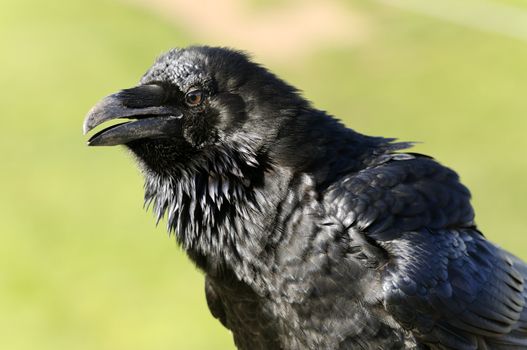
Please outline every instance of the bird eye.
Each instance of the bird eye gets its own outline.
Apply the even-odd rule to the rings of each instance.
[[[204,96],[203,91],[199,90],[195,89],[197,90],[192,90],[186,93],[185,97],[185,101],[188,106],[194,107],[200,105],[203,101],[204,100]]]

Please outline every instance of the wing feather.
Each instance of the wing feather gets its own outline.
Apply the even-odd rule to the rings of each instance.
[[[383,306],[400,323],[422,341],[438,349],[485,349],[492,343],[496,349],[519,349],[527,345],[527,326],[526,289],[527,265],[486,240],[475,227],[473,210],[470,204],[470,193],[459,181],[457,174],[433,160],[415,155],[402,158],[394,158],[351,175],[328,190],[328,202],[339,206],[332,211],[347,216],[340,219],[349,226],[362,232],[387,252],[388,260],[380,271],[384,294]]]

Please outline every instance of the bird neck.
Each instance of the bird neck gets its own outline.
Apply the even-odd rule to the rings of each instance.
[[[264,275],[261,270],[267,267],[264,251],[268,243],[269,229],[262,223],[269,222],[276,210],[276,203],[281,201],[287,189],[287,182],[291,175],[286,170],[273,168],[265,155],[260,153],[253,147],[254,142],[245,141],[239,144],[216,148],[212,154],[204,154],[183,165],[174,167],[169,174],[150,171],[145,168],[145,204],[152,207],[158,221],[165,217],[169,232],[173,233],[180,244],[195,263],[209,274],[214,274],[226,268],[231,269],[238,278],[254,286],[256,290],[263,289],[266,284],[262,279]]]

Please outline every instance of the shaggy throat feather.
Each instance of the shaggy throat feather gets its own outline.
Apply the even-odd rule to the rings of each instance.
[[[260,187],[264,175],[261,170],[266,168],[252,147],[239,144],[235,147],[221,148],[212,154],[199,157],[182,166],[175,166],[170,175],[146,171],[145,194],[145,206],[152,207],[158,223],[161,219],[166,218],[168,231],[174,234],[185,250],[207,255],[219,256],[228,248],[235,249],[245,234],[247,219],[262,214],[261,205],[266,202]]]

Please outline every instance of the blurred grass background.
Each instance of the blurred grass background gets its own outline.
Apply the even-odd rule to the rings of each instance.
[[[0,349],[109,349],[233,349],[231,336],[208,312],[203,294],[203,278],[161,226],[155,229],[152,216],[142,210],[142,178],[127,153],[121,148],[91,149],[85,146],[80,126],[85,113],[101,96],[135,84],[157,55],[171,47],[209,42],[195,29],[145,6],[120,1],[3,0],[0,6],[0,68],[1,159],[0,164]],[[358,13],[368,26],[361,40],[348,45],[320,45],[291,58],[274,54],[268,61],[264,49],[254,55],[282,77],[302,89],[315,104],[344,120],[347,125],[365,133],[423,142],[415,150],[429,154],[458,171],[473,193],[479,226],[491,240],[527,259],[525,226],[527,189],[527,117],[527,41],[454,23],[382,1],[339,1],[340,6],[351,13]],[[256,0],[245,4],[255,12],[272,10],[293,3],[285,0],[266,2]],[[527,7],[522,1],[496,0],[492,3],[524,15]],[[484,1],[459,0],[471,7]],[[237,44],[230,39],[223,43],[216,37],[213,43]]]

